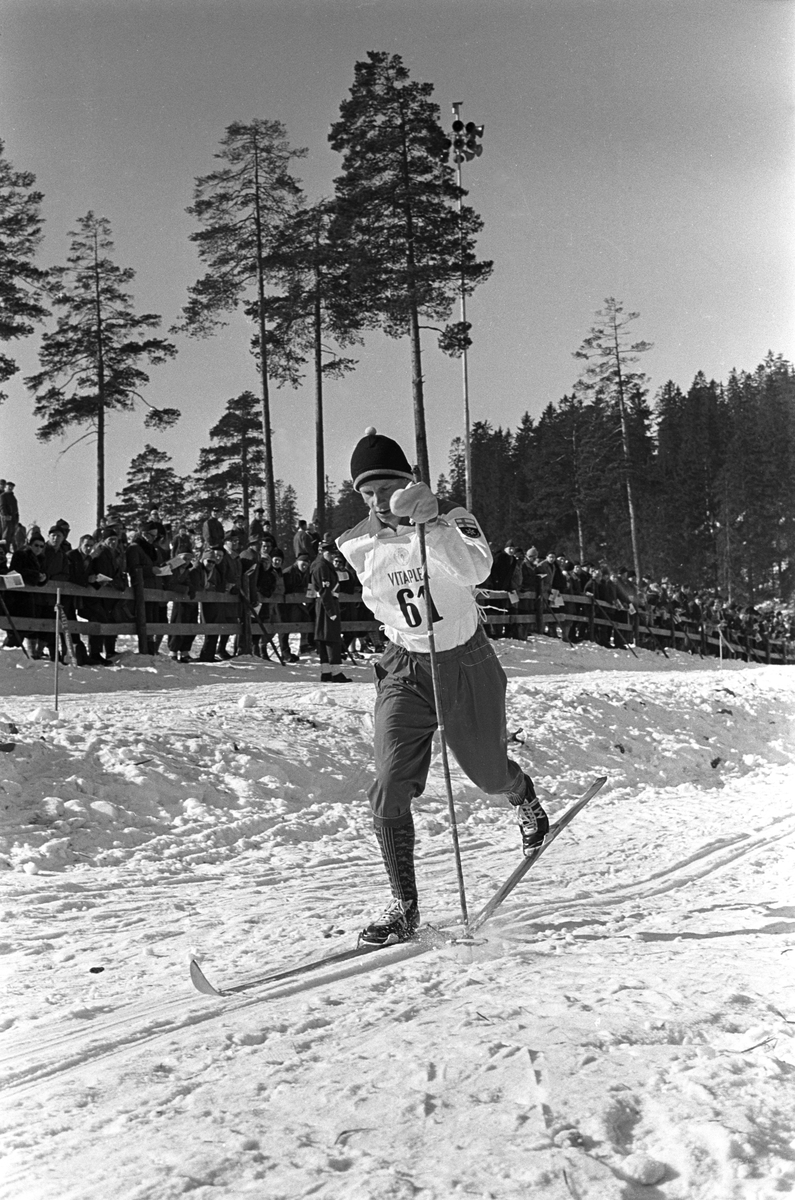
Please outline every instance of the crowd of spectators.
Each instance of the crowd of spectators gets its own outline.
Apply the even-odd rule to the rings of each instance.
[[[382,633],[366,627],[373,617],[361,602],[344,605],[343,619],[362,623],[362,629],[342,632],[340,620],[333,647],[324,631],[337,617],[330,615],[339,595],[356,597],[361,591],[357,577],[329,537],[323,537],[312,522],[299,520],[286,558],[261,507],[247,524],[239,514],[225,525],[222,506],[213,506],[200,526],[166,524],[155,507],[147,512],[136,530],[112,520],[72,542],[69,522],[58,518],[44,535],[41,526],[21,523],[13,481],[0,480],[0,574],[19,574],[27,587],[61,582],[79,585],[87,594],[62,597],[64,615],[110,626],[133,623],[135,616],[131,599],[107,594],[127,590],[137,577],[147,591],[167,590],[180,598],[160,603],[146,599],[147,651],[156,655],[165,636],[170,657],[181,662],[227,660],[240,650],[241,636],[222,632],[205,632],[196,658],[192,653],[198,634],[180,630],[156,636],[148,632],[152,625],[188,626],[202,624],[237,625],[243,605],[251,609],[253,653],[290,662],[318,651],[322,666],[336,667],[345,653],[353,661],[364,649],[381,649]],[[683,633],[685,646],[698,653],[694,629],[722,637],[727,647],[795,640],[795,620],[781,609],[741,606],[712,591],[698,590],[663,579],[658,582],[603,563],[575,562],[552,551],[542,557],[534,546],[524,551],[511,539],[503,548],[493,547],[493,568],[481,587],[480,600],[490,637],[524,639],[540,624],[540,631],[572,645],[591,637],[604,647],[628,645],[627,625],[636,643],[659,649],[660,630]],[[6,648],[26,642],[31,657],[56,654],[55,634],[31,630],[25,618],[53,618],[52,595],[5,589],[0,594],[17,630],[6,633]],[[71,648],[78,665],[108,665],[118,658],[114,633],[71,635]],[[270,626],[314,622],[314,633],[303,630],[298,638]],[[345,679],[339,672],[325,672],[320,678]],[[198,601],[198,593],[215,593],[215,599]],[[597,619],[587,620],[588,606]]]
[[[20,575],[25,588],[63,582],[90,589],[90,593],[61,597],[66,620],[81,619],[111,626],[135,621],[132,599],[109,594],[131,588],[137,576],[150,597],[153,590],[168,590],[173,598],[161,604],[147,598],[145,608],[146,627],[167,623],[176,628],[174,633],[148,636],[147,653],[157,654],[165,636],[169,655],[179,662],[228,660],[240,651],[240,633],[209,632],[198,637],[201,644],[197,657],[191,653],[198,636],[175,627],[200,623],[215,625],[238,625],[242,605],[251,608],[253,654],[297,663],[301,655],[318,653],[321,663],[336,667],[345,651],[352,660],[365,648],[379,648],[383,640],[377,632],[342,632],[339,618],[330,656],[323,628],[301,632],[299,645],[284,631],[272,636],[271,624],[319,622],[338,595],[360,593],[358,581],[330,538],[322,538],[314,524],[301,519],[292,538],[289,566],[261,507],[247,524],[240,514],[225,526],[221,505],[213,506],[199,527],[164,523],[157,508],[148,511],[136,530],[113,520],[72,542],[69,522],[60,518],[44,533],[38,523],[26,527],[20,520],[12,483],[3,482],[0,497],[10,493],[14,506],[6,500],[0,545],[0,575]],[[4,648],[23,644],[32,658],[64,656],[64,645],[56,649],[55,634],[39,632],[27,622],[53,618],[53,595],[6,588],[0,594],[15,629],[7,631]],[[88,634],[86,645],[80,632],[70,633],[70,647],[78,665],[110,665],[118,658],[115,633]],[[344,617],[366,622],[372,618],[362,603],[346,606]],[[337,682],[345,680],[339,671],[327,673]],[[216,598],[197,600],[198,593],[214,593]]]
[[[487,614],[497,622],[492,626],[492,637],[526,637],[526,625],[509,621],[510,616],[534,613],[535,601],[519,596],[524,592],[540,593],[545,632],[574,645],[590,635],[585,606],[566,597],[592,597],[594,609],[601,621],[595,622],[594,639],[603,646],[627,646],[626,634],[616,626],[629,624],[638,629],[640,643],[656,649],[661,636],[653,630],[681,632],[693,653],[699,650],[689,633],[703,627],[708,637],[720,635],[728,646],[745,646],[747,639],[760,646],[768,641],[795,641],[795,619],[781,608],[742,606],[722,596],[717,590],[696,589],[664,578],[658,581],[643,576],[639,581],[634,572],[626,568],[614,569],[605,563],[575,562],[552,551],[542,558],[534,545],[523,551],[515,540],[509,540],[503,548],[493,548],[494,559],[491,574],[485,583]],[[487,595],[491,590],[510,593],[507,599]]]

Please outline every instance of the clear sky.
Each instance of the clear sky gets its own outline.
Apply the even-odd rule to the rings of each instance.
[[[468,305],[474,342],[470,355],[471,417],[512,428],[570,390],[579,372],[573,356],[607,295],[640,312],[636,335],[655,344],[643,361],[653,393],[670,378],[686,389],[698,370],[722,380],[732,368],[754,369],[769,349],[795,359],[793,101],[795,9],[791,0],[0,0],[0,133],[13,166],[36,173],[46,220],[42,265],[65,261],[68,231],[89,208],[111,220],[118,264],[133,267],[136,309],[161,313],[168,328],[186,300],[186,289],[204,271],[188,238],[196,225],[186,213],[195,178],[214,169],[213,155],[228,124],[260,117],[284,121],[292,145],[309,147],[298,171],[310,200],[330,194],[341,160],[327,145],[328,129],[352,83],[354,63],[372,49],[400,53],[414,80],[431,81],[446,123],[452,100],[463,101],[463,117],[485,124],[484,155],[464,169],[471,202],[486,221],[479,252],[496,263],[493,275]],[[143,429],[143,413],[109,419],[107,494],[112,499],[132,458],[149,440],[172,455],[176,471],[189,473],[228,397],[258,386],[243,315],[210,340],[177,339],[179,357],[153,372],[147,399],[184,410],[179,425],[163,434]],[[94,524],[94,449],[85,443],[61,455],[68,441],[40,444],[21,376],[37,369],[36,336],[15,348],[22,367],[0,412],[0,473],[16,479],[23,520],[69,518],[76,533]],[[360,352],[357,373],[327,386],[327,471],[336,486],[348,475],[350,449],[369,423],[413,447],[409,345],[373,332]],[[277,390],[273,404],[275,473],[296,487],[304,516],[313,508],[313,396],[310,378],[302,388]],[[427,420],[433,478],[446,469],[450,440],[463,431],[460,364],[437,351],[434,335],[426,335]]]

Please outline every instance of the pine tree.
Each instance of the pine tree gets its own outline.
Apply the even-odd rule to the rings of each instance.
[[[659,486],[658,520],[652,522],[660,571],[696,586],[716,587],[718,580],[717,539],[719,498],[716,485],[724,463],[728,426],[728,414],[720,387],[698,372],[686,396],[670,380],[659,393],[656,400],[657,430],[656,474]]]
[[[328,378],[339,379],[356,366],[356,360],[341,354],[340,349],[362,341],[359,334],[364,318],[351,292],[348,258],[335,235],[333,202],[323,201],[313,206],[303,206],[286,219],[280,231],[279,242],[271,258],[277,292],[266,298],[266,310],[270,323],[271,346],[270,355],[271,369],[275,377],[296,386],[301,382],[301,368],[311,360],[315,397],[316,495],[315,518],[320,529],[325,529],[331,509],[327,499],[324,435],[324,381]]]
[[[494,429],[488,421],[474,422],[471,436],[473,499],[474,511],[490,543],[494,545],[504,545],[507,538],[516,537],[518,532],[515,527],[519,515],[516,502],[516,490],[514,484],[515,467],[512,436],[509,430]]]
[[[795,547],[792,536],[795,507],[795,489],[792,482],[795,471],[795,375],[790,364],[770,354],[754,373],[732,371],[726,386],[730,434],[727,442],[725,463],[717,483],[720,509],[720,542],[722,583],[731,598],[747,604],[774,597],[780,589],[791,588],[791,572],[787,567]]]
[[[290,148],[282,122],[258,119],[245,123],[236,122],[227,127],[217,157],[224,165],[218,170],[196,179],[193,204],[187,210],[202,227],[190,236],[209,271],[189,289],[189,301],[175,330],[204,338],[226,323],[224,318],[243,302],[245,315],[254,323],[253,349],[259,370],[261,386],[261,422],[264,451],[263,471],[266,507],[270,521],[275,524],[276,495],[274,478],[269,384],[271,336],[267,327],[266,295],[273,252],[284,220],[294,211],[300,197],[300,186],[290,171],[292,162],[307,152]]]
[[[356,63],[350,98],[341,104],[339,121],[332,126],[329,138],[332,148],[343,154],[343,174],[335,181],[339,236],[347,243],[351,264],[351,283],[371,324],[392,337],[410,337],[412,384],[417,460],[423,480],[430,481],[422,368],[421,321],[446,321],[462,286],[467,294],[490,275],[492,264],[475,260],[475,239],[483,223],[469,206],[457,207],[463,194],[446,159],[449,145],[439,121],[439,107],[431,101],[432,84],[412,82],[400,56],[369,51],[367,60]],[[455,349],[458,339],[443,330],[442,349]]]
[[[272,526],[277,543],[285,555],[291,555],[294,532],[297,528],[298,512],[297,493],[291,484],[285,485],[281,480],[275,480],[276,504],[276,519]]]
[[[131,295],[124,289],[135,277],[134,269],[118,267],[109,256],[114,249],[109,220],[89,212],[68,236],[72,239],[66,265],[50,269],[47,291],[54,309],[61,311],[55,331],[44,333],[39,354],[41,370],[24,381],[35,397],[34,414],[43,421],[36,435],[45,442],[62,435],[73,426],[90,426],[84,437],[95,435],[97,447],[97,525],[102,521],[105,508],[105,464],[106,418],[109,411],[132,411],[149,378],[139,363],[162,364],[177,353],[174,346],[163,338],[147,336],[143,332],[158,328],[162,318],[152,313],[134,314]],[[161,429],[174,424],[179,417],[179,409],[149,407],[145,427]]]
[[[331,516],[331,532],[335,536],[354,526],[364,519],[367,512],[361,496],[354,488],[352,480],[346,479],[340,486]]]
[[[449,471],[448,483],[450,500],[455,503],[464,506],[466,502],[467,481],[466,476],[466,457],[464,439],[456,436],[452,441],[448,459]]]
[[[28,336],[34,331],[34,326],[49,315],[43,304],[46,273],[35,265],[34,259],[41,243],[43,219],[40,214],[43,195],[34,189],[35,175],[29,172],[16,170],[4,155],[4,143],[0,139],[0,341],[9,342]],[[0,353],[0,385],[15,374],[18,369],[16,362],[8,356]],[[8,397],[0,390],[0,403]]]
[[[245,391],[238,396],[227,400],[223,416],[209,431],[212,445],[201,450],[195,476],[197,493],[204,502],[204,507],[221,497],[223,507],[241,506],[244,524],[248,530],[251,504],[254,489],[262,486],[263,466],[264,457],[258,399],[251,391]]]
[[[116,493],[119,502],[108,506],[107,517],[133,527],[151,508],[158,507],[163,522],[175,524],[185,520],[186,491],[185,480],[178,475],[170,465],[172,457],[148,443],[142,452],[133,458],[128,469],[126,485]]]
[[[604,309],[596,312],[597,321],[574,357],[586,361],[579,386],[591,393],[595,390],[604,393],[617,407],[620,422],[624,483],[634,566],[637,577],[641,578],[639,538],[633,483],[634,468],[631,448],[628,410],[631,396],[642,395],[646,384],[646,376],[631,369],[631,365],[639,360],[639,355],[652,348],[652,344],[644,341],[630,342],[627,331],[630,324],[638,318],[639,313],[625,313],[623,305],[612,297],[607,297]]]

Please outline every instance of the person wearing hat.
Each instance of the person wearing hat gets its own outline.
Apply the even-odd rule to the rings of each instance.
[[[308,587],[311,562],[309,553],[302,552],[298,554],[293,564],[283,572],[284,585],[286,596],[306,597]],[[283,609],[283,621],[288,622],[305,622],[312,614],[311,605],[298,602],[286,602]],[[309,654],[312,648],[309,635],[300,633],[299,653]],[[297,657],[291,656],[290,661],[298,661]]]
[[[0,489],[0,539],[4,540],[8,546],[13,546],[15,542],[15,536],[19,520],[19,511],[18,502],[14,491],[15,485],[12,481],[2,481],[2,489]]]
[[[428,573],[432,589],[434,633],[447,741],[461,768],[477,787],[489,794],[505,794],[516,810],[526,853],[542,841],[550,825],[529,777],[508,757],[505,706],[506,676],[479,622],[475,590],[489,573],[493,557],[476,518],[462,507],[438,500],[426,483],[418,483],[399,444],[370,427],[354,449],[350,465],[353,484],[370,510],[366,518],[337,538],[337,546],[359,576],[365,603],[383,626],[389,645],[376,667],[377,691],[374,715],[375,780],[368,792],[376,835],[393,894],[384,912],[362,930],[361,940],[376,946],[411,939],[420,923],[414,864],[415,833],[410,803],[425,790],[437,720],[431,670],[420,542],[416,524],[425,524]]]
[[[255,544],[258,555],[263,550],[270,556],[277,548],[276,539],[271,530],[270,521],[264,516],[265,509],[260,507],[255,510],[255,515],[249,526],[249,532],[248,536],[249,544]]]
[[[326,537],[320,545],[319,553],[311,565],[309,575],[311,588],[315,595],[315,621],[314,636],[321,666],[321,683],[347,683],[352,681],[340,671],[332,669],[341,666],[343,649],[341,606],[337,595],[339,579],[331,560],[336,548],[332,538]]]
[[[220,518],[222,511],[221,505],[216,502],[211,505],[210,515],[204,521],[202,525],[202,549],[215,549],[222,548],[224,543],[224,528]]]
[[[293,537],[293,551],[296,561],[300,555],[307,555],[311,561],[315,557],[313,541],[309,533],[306,520],[299,519],[296,531]]]

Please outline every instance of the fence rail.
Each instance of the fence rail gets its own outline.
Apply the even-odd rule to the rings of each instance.
[[[769,664],[792,664],[795,660],[795,645],[785,639],[754,636],[701,621],[697,622],[640,610],[629,613],[625,608],[585,595],[560,594],[559,607],[549,608],[548,597],[534,591],[518,592],[518,604],[510,602],[508,592],[480,589],[478,596],[487,630],[492,634],[525,637],[530,633],[544,633],[548,627],[585,626],[585,638],[592,641],[615,639],[620,643],[660,650],[679,649],[706,656],[725,656]],[[128,619],[100,621],[71,617],[61,624],[61,631],[73,636],[137,636],[139,653],[147,653],[148,641],[166,636],[238,635],[242,652],[251,652],[252,618],[247,602],[229,593],[201,591],[192,594],[144,586],[139,568],[131,588],[121,589],[84,587],[64,581],[0,591],[1,600],[22,596],[41,597],[40,610],[47,608],[46,598],[55,599],[58,590],[71,615],[81,599],[125,605],[129,608]],[[275,603],[266,601],[261,615],[271,636],[294,633],[312,635],[315,621],[308,611],[305,620],[269,619],[283,606],[312,607],[305,594],[287,594]],[[235,611],[225,620],[182,622],[156,619],[152,606],[164,607],[169,604],[222,606]],[[0,629],[11,630],[13,624],[26,634],[55,635],[55,617],[13,615],[9,621],[0,604]],[[370,616],[341,620],[342,632],[366,634],[380,630],[380,623]],[[361,593],[339,595],[342,606],[362,606]]]

